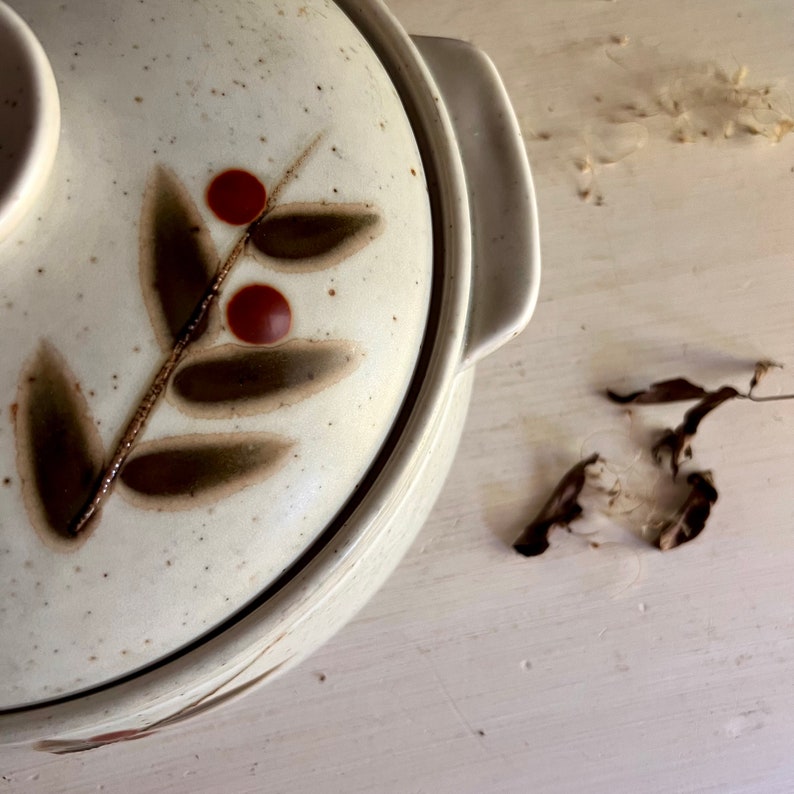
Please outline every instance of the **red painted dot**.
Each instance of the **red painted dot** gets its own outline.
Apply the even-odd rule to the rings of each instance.
[[[277,290],[270,286],[262,284],[254,284],[241,289],[232,297],[227,306],[227,320],[229,328],[239,339],[252,344],[272,344],[283,338],[290,331],[292,316],[289,304],[284,296]]]
[[[250,223],[265,209],[267,197],[264,185],[252,174],[244,170],[232,169],[217,175],[210,184],[207,190],[206,200],[210,208],[221,220],[234,225],[241,225]]]

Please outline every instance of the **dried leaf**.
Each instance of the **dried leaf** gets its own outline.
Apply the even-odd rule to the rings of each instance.
[[[754,390],[768,373],[772,368],[782,369],[784,365],[771,360],[762,360],[756,363],[754,371],[749,387],[748,395],[752,395]]]
[[[285,454],[293,444],[278,436],[266,434],[241,434],[197,435],[167,438],[140,444],[135,453],[129,458],[120,475],[125,486],[136,495],[144,506],[165,507],[173,509],[186,509],[223,498],[271,475],[283,464]]]
[[[89,408],[77,382],[64,359],[50,343],[43,341],[35,354],[22,370],[17,396],[15,420],[18,462],[25,501],[34,525],[44,538],[61,546],[70,539],[68,528],[74,516],[82,507],[101,471],[104,453],[97,429],[90,417]]]
[[[662,450],[666,449],[670,450],[670,463],[674,480],[677,476],[683,459],[692,457],[691,440],[696,433],[700,423],[705,416],[725,402],[742,395],[733,387],[725,386],[714,392],[707,393],[702,399],[685,414],[683,422],[674,430],[666,430],[651,450],[656,462],[660,462]]]
[[[687,478],[687,483],[692,487],[681,507],[671,519],[662,523],[657,541],[657,545],[662,551],[666,551],[691,541],[701,533],[709,517],[711,509],[718,499],[718,493],[716,489],[710,472],[692,472]]]
[[[641,404],[656,404],[699,399],[709,394],[704,388],[690,382],[682,377],[654,383],[647,389],[638,391],[623,395],[618,394],[611,390],[606,391],[608,398],[614,402],[622,404],[632,403]]]
[[[173,378],[171,396],[184,412],[205,417],[225,416],[231,412],[241,415],[250,415],[299,402],[346,377],[357,367],[362,354],[354,343],[340,340],[316,341],[296,339],[276,347],[266,349],[233,345],[220,346],[194,355],[179,369]]]
[[[254,254],[260,253],[272,258],[266,262],[269,266],[294,272],[308,272],[331,267],[362,248],[380,234],[382,225],[381,218],[369,205],[351,204],[330,204],[317,203],[284,205],[271,211],[252,230],[250,242]]]
[[[557,525],[566,526],[581,514],[582,509],[577,500],[585,483],[586,469],[599,460],[599,455],[595,453],[579,462],[566,473],[555,488],[552,494],[538,514],[527,526],[514,544],[514,549],[524,556],[536,556],[541,554],[549,547],[548,538],[550,531]]]
[[[139,269],[143,293],[158,340],[164,350],[170,352],[177,338],[201,300],[218,266],[218,256],[211,237],[201,215],[184,186],[173,172],[161,166],[156,166],[149,180],[141,212]],[[207,330],[206,322],[195,335],[195,340]]]

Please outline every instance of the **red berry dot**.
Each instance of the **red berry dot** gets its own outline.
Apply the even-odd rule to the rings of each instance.
[[[227,306],[227,320],[229,328],[239,339],[252,344],[272,344],[283,338],[290,330],[292,316],[289,304],[284,296],[275,288],[262,284],[254,284],[241,289],[232,297]]]
[[[239,225],[250,223],[266,208],[266,191],[264,185],[252,174],[244,170],[232,169],[218,174],[209,185],[206,197],[208,205],[218,218],[230,224]]]

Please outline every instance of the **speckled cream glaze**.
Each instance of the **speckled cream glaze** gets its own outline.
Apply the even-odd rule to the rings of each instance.
[[[0,741],[65,754],[146,736],[246,693],[296,664],[349,619],[392,570],[421,527],[451,466],[472,388],[473,363],[521,331],[535,306],[539,273],[537,209],[518,123],[492,63],[476,48],[446,39],[409,39],[380,1],[266,5],[254,2],[169,5],[168,17],[142,1],[144,11],[110,3],[78,33],[81,4],[59,7],[60,23],[49,23],[44,0],[24,0],[26,11],[56,51],[56,75],[75,72],[65,143],[50,191],[0,254],[10,277],[1,322],[25,321],[4,349],[10,411],[0,436],[9,439],[0,520],[0,566],[6,578],[0,624],[24,650],[0,654],[0,669],[8,678],[0,708]],[[159,59],[180,65],[166,80],[151,80]],[[91,66],[112,61],[123,79],[114,80]],[[265,193],[266,212],[244,227]],[[264,296],[268,309],[251,308],[250,295]],[[66,454],[70,468],[51,464]],[[242,183],[241,192],[215,188]],[[158,108],[154,121],[141,106]]]
[[[4,591],[0,611],[0,709],[71,695],[144,668],[208,632],[267,588],[323,531],[360,481],[384,441],[407,390],[425,324],[432,267],[430,214],[420,157],[407,116],[386,72],[355,26],[329,2],[73,2],[56,6],[42,0],[19,0],[15,5],[44,45],[57,79],[64,119],[59,154],[47,191],[0,248],[4,277],[0,298],[3,410],[0,426],[0,568]],[[31,427],[51,407],[45,405],[57,381],[78,405],[105,463],[169,349],[143,287],[159,247],[145,245],[168,222],[197,237],[211,272],[230,256],[236,257],[209,313],[210,329],[179,360],[186,367],[230,350],[280,363],[284,377],[259,400],[245,399],[190,405],[167,385],[137,441],[131,462],[89,528],[75,541],[48,535],[31,470],[29,434],[39,434],[37,453],[54,461],[47,483],[76,462],[58,458],[64,446]],[[307,211],[312,219],[335,209],[374,219],[344,236],[343,245],[291,261],[264,243],[235,252],[247,225],[225,223],[207,206],[206,191],[214,176],[232,167],[250,173],[265,186],[274,218]],[[271,286],[289,301],[292,323],[280,346],[247,345],[228,329],[226,307],[236,292],[260,283]],[[153,453],[180,475],[217,479],[199,493],[175,476],[166,484]],[[326,371],[306,356],[321,346],[328,352]],[[185,447],[194,466],[166,453],[175,446]],[[166,263],[174,269],[185,264],[179,250]],[[47,376],[42,362],[60,372],[37,390]]]

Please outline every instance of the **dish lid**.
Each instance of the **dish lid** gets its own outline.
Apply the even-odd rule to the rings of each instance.
[[[14,0],[15,9],[42,43],[57,81],[62,123],[58,153],[47,187],[0,242],[3,416],[0,425],[0,711],[67,697],[139,671],[200,638],[256,598],[303,554],[336,517],[376,457],[394,424],[413,374],[427,318],[433,250],[427,187],[411,125],[385,69],[353,23],[332,2],[176,2],[159,2]],[[40,130],[57,118],[42,112]]]

